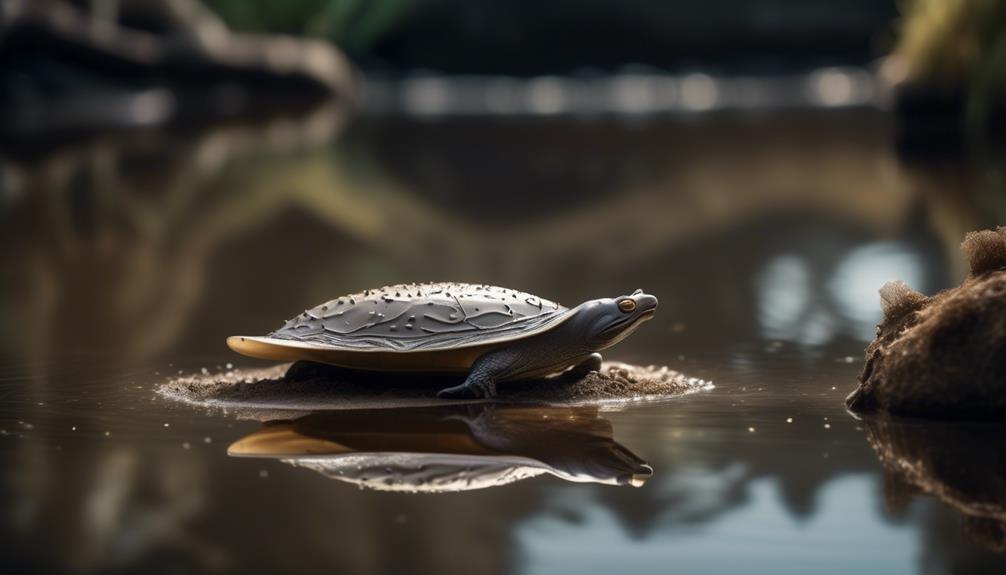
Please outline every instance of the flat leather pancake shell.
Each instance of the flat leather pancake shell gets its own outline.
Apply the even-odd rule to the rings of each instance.
[[[304,312],[264,338],[246,338],[276,346],[288,340],[293,349],[318,351],[329,350],[368,352],[411,352],[426,355],[434,351],[490,347],[543,332],[565,321],[570,316],[568,308],[528,293],[492,286],[457,283],[429,283],[387,286],[334,299]],[[263,357],[247,345],[238,352]]]

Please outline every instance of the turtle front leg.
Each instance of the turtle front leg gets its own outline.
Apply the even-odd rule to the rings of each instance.
[[[591,372],[601,371],[603,359],[601,354],[596,352],[589,355],[585,360],[574,366],[568,371],[568,376],[578,379],[585,377]]]
[[[446,388],[438,392],[437,396],[441,398],[458,399],[491,399],[496,397],[496,383],[506,372],[511,365],[507,354],[496,352],[492,352],[479,357],[475,362],[465,382],[457,386]]]

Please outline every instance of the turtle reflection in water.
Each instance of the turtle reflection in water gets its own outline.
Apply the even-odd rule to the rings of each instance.
[[[613,439],[610,422],[599,416],[596,407],[540,407],[493,405],[459,405],[412,409],[343,410],[316,412],[292,421],[268,422],[264,428],[233,443],[228,450],[230,456],[276,458],[293,465],[313,469],[331,478],[379,490],[421,492],[440,492],[474,490],[506,484],[547,473],[568,481],[641,486],[652,473],[652,467]]]
[[[572,309],[527,293],[499,287],[458,283],[432,283],[389,286],[341,297],[308,310],[265,337],[235,336],[228,338],[228,345],[239,353],[265,359],[316,361],[350,368],[385,371],[465,372],[469,375],[463,384],[440,391],[441,398],[495,398],[497,381],[537,379],[571,369],[585,374],[600,369],[602,359],[599,351],[617,344],[654,315],[658,299],[639,290],[629,295],[588,301]]]

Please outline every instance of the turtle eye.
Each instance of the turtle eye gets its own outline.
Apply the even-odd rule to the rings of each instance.
[[[636,307],[634,300],[630,299],[624,299],[619,302],[618,306],[621,311],[627,313],[634,311]]]

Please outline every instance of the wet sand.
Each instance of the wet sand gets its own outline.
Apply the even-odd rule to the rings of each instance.
[[[393,375],[353,371],[315,364],[285,363],[258,369],[234,369],[216,373],[185,375],[169,379],[157,387],[158,393],[164,397],[192,404],[251,409],[281,409],[300,410],[382,408],[439,405],[460,402],[436,398],[436,391],[458,382],[457,376]],[[498,386],[499,397],[495,401],[513,403],[541,403],[557,405],[574,405],[624,402],[675,397],[713,388],[712,382],[688,377],[665,366],[639,366],[617,362],[605,362],[601,370],[580,378],[566,374],[543,380],[505,383]]]

